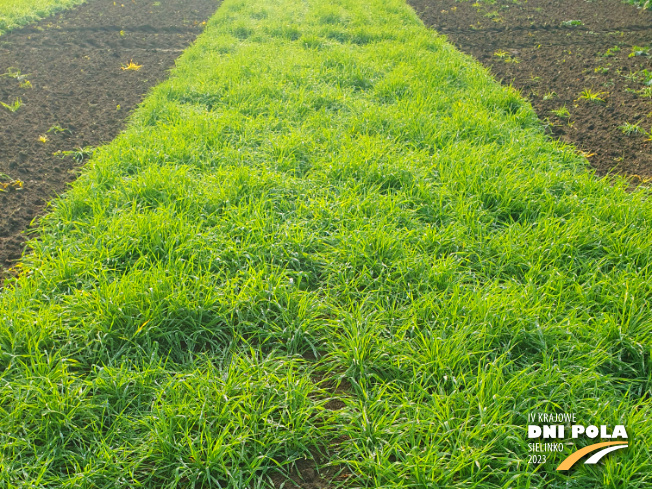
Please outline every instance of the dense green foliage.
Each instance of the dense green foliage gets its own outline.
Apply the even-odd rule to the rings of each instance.
[[[627,3],[649,9],[652,9],[652,1],[648,0],[625,0],[628,2]]]
[[[171,78],[152,92],[119,139],[100,149],[71,190],[55,203],[16,278],[0,294],[0,478],[1,487],[103,488],[126,487],[266,487],[270,476],[319,449],[328,461],[351,472],[352,487],[419,488],[645,488],[652,482],[651,319],[652,208],[647,191],[625,192],[626,184],[595,179],[577,154],[547,139],[531,107],[512,90],[499,86],[481,66],[426,29],[402,0],[226,0],[195,45],[181,57]],[[527,464],[527,414],[536,411],[575,413],[581,423],[627,424],[631,446],[596,466],[582,466],[568,475],[555,472],[559,457],[540,467]],[[342,410],[325,409],[333,396],[345,401]]]
[[[9,30],[46,17],[57,11],[82,3],[85,0],[0,0],[0,34]]]

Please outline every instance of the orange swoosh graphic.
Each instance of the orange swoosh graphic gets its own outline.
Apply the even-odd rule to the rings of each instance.
[[[627,442],[604,442],[587,446],[575,452],[570,455],[560,464],[556,470],[568,470],[580,459],[587,454],[599,449],[605,447],[616,445],[627,445]]]

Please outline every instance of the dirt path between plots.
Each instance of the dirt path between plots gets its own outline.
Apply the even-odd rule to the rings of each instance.
[[[0,271],[7,268],[21,256],[26,231],[33,219],[43,213],[45,204],[74,180],[81,162],[70,156],[53,155],[58,151],[74,151],[78,148],[94,147],[112,140],[124,126],[125,118],[143,99],[149,88],[165,79],[176,58],[202,31],[206,21],[217,9],[219,0],[121,0],[89,0],[86,4],[0,37],[0,101],[11,106],[19,99],[23,103],[15,111],[0,105]],[[142,67],[137,70],[122,70],[131,60]]]
[[[615,0],[530,0],[526,1],[498,0],[494,3],[452,0],[408,0],[425,24],[443,34],[461,50],[474,56],[505,84],[512,84],[528,98],[551,134],[585,152],[598,175],[616,173],[631,176],[633,185],[652,178],[652,50],[647,50],[652,44],[652,13]],[[581,98],[583,94],[603,100]]]

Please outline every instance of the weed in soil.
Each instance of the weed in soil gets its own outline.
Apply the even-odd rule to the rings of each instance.
[[[576,100],[586,100],[595,103],[602,104],[606,102],[604,97],[609,94],[603,92],[596,92],[590,89],[584,89]]]
[[[626,123],[618,127],[622,132],[623,134],[628,135],[644,134],[647,132],[637,124]]]
[[[571,114],[566,106],[564,106],[560,108],[555,110],[551,110],[552,113],[561,118],[568,118],[572,115]]]
[[[23,104],[23,102],[21,98],[16,98],[12,104],[8,104],[1,101],[0,100],[0,105],[9,111],[13,113],[15,113]]]
[[[652,121],[648,116],[652,111],[650,83],[647,73],[652,72],[652,58],[649,54],[649,40],[652,36],[652,11],[637,9],[616,0],[596,0],[589,3],[572,0],[531,0],[517,3],[505,0],[472,3],[449,0],[409,0],[424,22],[445,35],[462,50],[476,57],[500,80],[521,90],[528,98],[543,121],[555,110],[565,104],[573,113],[573,124],[550,124],[546,126],[550,134],[565,143],[573,143],[578,150],[593,154],[590,162],[599,175],[615,174],[636,175],[635,182],[643,181],[637,176],[652,176],[652,146],[644,134],[625,136],[619,128],[625,120],[646,128]],[[609,96],[590,97],[596,104],[577,97],[588,88],[592,93],[608,92]],[[503,21],[499,29],[484,14],[499,10]],[[505,59],[517,50],[519,63],[505,63]],[[582,25],[561,26],[570,19],[580,21]],[[548,94],[554,92],[558,95],[553,100]],[[449,11],[451,6],[457,6],[456,12]],[[495,52],[504,53],[503,57],[496,56]]]
[[[51,17],[46,20],[0,36],[0,128],[0,172],[12,175],[26,184],[21,192],[3,193],[0,197],[0,275],[20,257],[30,224],[45,211],[47,201],[67,188],[68,184],[76,178],[79,165],[86,157],[56,157],[53,153],[74,155],[78,148],[97,147],[118,135],[131,111],[141,102],[149,88],[167,77],[176,57],[188,46],[203,29],[203,23],[219,4],[213,0],[169,0],[154,8],[149,1],[123,2],[114,7],[112,0],[93,0],[73,9]],[[139,70],[119,71],[120,65],[131,58],[142,66]],[[123,30],[127,36],[117,36],[118,30]],[[48,140],[43,144],[42,135]]]
[[[133,62],[133,60],[131,60],[126,64],[122,65],[121,69],[124,71],[137,71],[141,69],[142,67],[143,66]]]

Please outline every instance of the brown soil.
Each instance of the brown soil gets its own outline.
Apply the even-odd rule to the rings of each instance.
[[[271,477],[274,487],[286,489],[330,489],[336,487],[340,487],[353,476],[345,467],[327,466],[326,462],[337,457],[337,451],[346,438],[341,437],[330,441],[327,447],[323,448],[325,455],[316,450],[311,450],[312,460],[299,460],[289,472],[289,479],[284,475],[278,474]],[[350,395],[352,388],[351,384],[346,380],[335,382],[327,379],[320,374],[316,374],[312,381],[322,389],[328,400],[324,405],[325,409],[329,411],[338,411],[343,409],[346,405],[342,398]],[[303,354],[304,359],[313,362],[317,360],[316,356],[310,352]]]
[[[516,2],[512,0],[498,0],[494,3],[452,0],[407,0],[426,24],[443,34],[461,50],[476,57],[500,80],[517,88],[528,98],[551,134],[585,152],[598,175],[617,174],[631,176],[634,185],[652,177],[652,142],[649,135],[652,130],[652,85],[652,61],[652,51],[632,56],[634,46],[650,47],[652,43],[652,13],[615,0],[532,0]],[[637,133],[626,135],[619,127],[627,123],[637,125],[649,134]],[[604,102],[580,99],[582,92],[587,89],[600,93]],[[571,116],[561,117],[550,112],[566,106]],[[569,25],[570,21],[581,21],[581,25]],[[649,96],[641,95],[647,87]]]
[[[26,237],[24,232],[33,220],[43,213],[47,202],[65,189],[68,183],[74,180],[81,163],[70,156],[62,157],[52,153],[100,145],[113,139],[123,127],[125,118],[143,99],[149,88],[166,78],[175,58],[202,32],[205,21],[217,10],[218,0],[118,0],[91,0],[84,5],[0,37],[0,83],[0,101],[11,105],[17,98],[24,102],[14,113],[0,105],[0,184],[15,182],[3,191],[0,185],[0,272],[20,258]],[[132,59],[142,67],[136,71],[120,69]],[[18,71],[26,77],[21,80],[12,75]],[[57,125],[66,131],[49,130]],[[40,136],[47,136],[46,143],[39,140]],[[31,88],[23,85],[29,80]],[[22,181],[22,188],[14,181]]]
[[[280,489],[327,489],[334,488],[337,482],[342,483],[351,477],[350,473],[343,471],[339,471],[333,467],[328,467],[318,470],[317,465],[325,461],[324,457],[315,452],[313,454],[314,460],[299,460],[291,471],[288,478],[281,475],[276,475],[272,477],[272,482],[274,486]]]

